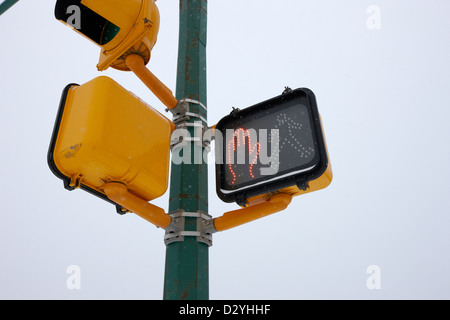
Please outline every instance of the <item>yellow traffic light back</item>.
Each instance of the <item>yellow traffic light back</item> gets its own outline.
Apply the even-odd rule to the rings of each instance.
[[[126,57],[131,54],[137,54],[143,57],[146,65],[150,59],[151,51],[156,42],[159,29],[160,19],[159,12],[154,0],[57,0],[55,8],[55,17],[91,40],[102,48],[99,62],[97,66],[98,70],[103,71],[110,66],[116,69],[125,71],[129,70],[125,62]]]
[[[168,186],[168,175],[170,156],[170,136],[176,126],[168,119],[108,77],[99,77],[80,86],[71,84],[64,90],[48,154],[48,162],[52,171],[63,180],[66,188],[70,190],[79,187],[111,202],[106,195],[103,187],[110,182],[118,182],[124,184],[132,194],[146,201],[154,199],[164,194]]]

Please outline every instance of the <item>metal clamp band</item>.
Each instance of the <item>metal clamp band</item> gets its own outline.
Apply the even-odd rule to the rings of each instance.
[[[207,121],[205,117],[198,113],[196,113],[190,112],[190,105],[188,104],[196,104],[200,106],[205,112],[206,114],[207,109],[205,105],[204,105],[199,101],[193,99],[185,98],[186,99],[179,100],[178,103],[175,108],[171,109],[166,109],[166,111],[171,111],[173,115],[173,122],[176,124],[180,122],[189,120],[191,116],[199,119],[206,123],[207,123]]]
[[[184,98],[186,99],[182,99],[182,102],[186,102],[199,105],[200,106],[206,111],[207,111],[207,109],[205,105],[204,105],[199,101],[188,98]]]
[[[182,129],[173,133],[170,143],[171,152],[175,149],[182,148],[188,146],[188,142],[192,142],[197,145],[204,148],[208,151],[209,153],[211,149],[210,145],[211,139],[204,135],[205,131],[208,130],[208,127],[202,123],[198,122],[192,123],[182,122],[177,124],[177,129]],[[189,132],[187,127],[194,127],[194,137],[190,136]]]
[[[195,212],[187,212],[180,210],[172,213],[170,213],[170,216],[174,218],[179,217],[192,217],[201,218],[205,220],[208,220],[212,218],[210,215],[201,211]]]
[[[180,232],[172,233],[166,233],[164,237],[164,241],[166,246],[172,243],[177,242],[182,242],[184,241],[184,237],[187,236],[196,237],[197,242],[201,242],[207,244],[208,246],[212,246],[212,236],[211,234],[207,234],[196,231],[178,231]]]
[[[199,119],[206,123],[207,123],[207,120],[201,115],[197,113],[188,112],[184,112],[173,117],[173,122],[175,123],[188,120],[187,116],[188,117],[194,117]]]

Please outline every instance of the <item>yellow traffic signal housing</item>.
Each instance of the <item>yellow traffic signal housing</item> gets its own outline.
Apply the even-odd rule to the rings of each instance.
[[[311,90],[304,88],[293,90],[287,90],[281,95],[242,110],[236,110],[219,121],[215,128],[216,132],[216,189],[219,197],[226,202],[235,202],[242,206],[250,206],[266,202],[273,196],[280,193],[295,196],[325,188],[332,182],[332,172],[327,147],[315,96]]]
[[[125,62],[126,57],[131,54],[137,54],[143,57],[146,65],[150,59],[151,51],[156,42],[159,29],[160,19],[159,12],[154,0],[57,0],[55,8],[55,17],[67,25],[71,27],[101,47],[100,59],[97,67],[101,72],[110,66],[116,69],[127,71],[129,70]]]
[[[119,206],[108,198],[104,190],[105,184],[112,182],[125,184],[129,192],[146,201],[154,199],[164,194],[168,186],[168,175],[170,156],[170,136],[175,127],[171,121],[108,77],[99,77],[82,85],[71,84],[66,87],[63,93],[48,154],[48,163],[55,175],[63,180],[66,189],[72,190],[79,187]]]

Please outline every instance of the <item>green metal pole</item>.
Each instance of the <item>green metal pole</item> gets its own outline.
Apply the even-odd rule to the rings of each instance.
[[[2,1],[0,0],[0,15],[1,15],[9,9],[20,0],[6,0]]]
[[[207,96],[206,91],[206,47],[207,25],[207,0],[180,0],[180,20],[176,98],[180,100],[186,98],[202,103],[190,103],[188,111],[192,114],[197,114],[202,117],[192,117],[186,122],[189,124],[203,120],[204,125],[207,118],[206,105]],[[170,300],[209,300],[208,244],[198,241],[196,236],[184,236],[184,241],[169,243],[166,248],[166,256],[164,290],[164,300]],[[203,151],[203,146],[190,142],[191,154],[191,163],[171,164],[171,177],[169,207],[169,214],[182,210],[192,213],[200,212],[208,214],[208,193],[207,166],[202,157],[201,164],[196,164],[194,158],[195,154]],[[197,217],[185,217],[184,231],[197,231]],[[186,126],[193,138],[196,127],[188,125]]]

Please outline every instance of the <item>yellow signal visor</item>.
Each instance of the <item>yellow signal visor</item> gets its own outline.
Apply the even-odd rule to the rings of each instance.
[[[127,186],[129,192],[146,201],[160,197],[166,192],[168,185],[168,176],[170,157],[170,136],[175,127],[171,121],[108,77],[99,77],[82,85],[70,84],[64,89],[48,153],[48,164],[55,175],[63,180],[66,189],[71,190],[79,187],[116,205],[119,212],[126,211],[108,198],[104,190],[105,183],[119,182]]]

